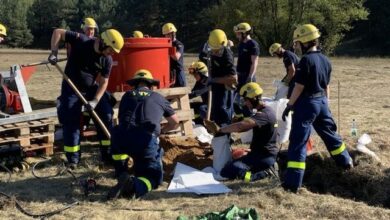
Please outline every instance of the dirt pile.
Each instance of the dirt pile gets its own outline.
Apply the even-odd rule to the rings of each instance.
[[[168,176],[172,174],[174,168],[177,162],[181,162],[182,163],[198,169],[202,169],[208,166],[212,166],[212,152],[210,146],[206,145],[201,145],[199,141],[194,138],[190,137],[160,137],[160,145],[164,150],[163,164],[165,172]]]
[[[327,153],[317,154],[310,155],[307,159],[307,166],[304,179],[304,185],[312,192],[324,194],[331,194],[335,196],[351,199],[364,202],[370,205],[379,206],[387,208],[390,208],[390,169],[386,169],[379,163],[367,155],[363,155],[358,152],[353,152],[352,150],[351,154],[354,160],[355,167],[351,170],[347,171],[343,171],[338,167],[336,165],[333,159],[329,157]]]

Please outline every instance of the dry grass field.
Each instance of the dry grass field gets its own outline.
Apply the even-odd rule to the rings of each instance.
[[[318,158],[314,156],[308,159],[308,174],[305,182],[306,186],[296,194],[285,192],[272,180],[264,180],[249,184],[238,181],[224,182],[234,191],[230,194],[214,196],[198,196],[187,194],[169,194],[165,192],[169,183],[165,183],[160,188],[141,199],[135,200],[120,199],[113,202],[105,202],[106,191],[116,182],[112,177],[112,170],[100,170],[97,164],[97,150],[92,142],[84,142],[82,148],[86,152],[83,157],[82,168],[76,171],[77,176],[96,178],[98,185],[97,191],[88,197],[84,197],[77,187],[71,187],[72,177],[66,174],[59,177],[47,179],[35,179],[29,171],[14,174],[10,183],[4,183],[5,173],[0,173],[0,191],[13,195],[29,210],[35,213],[47,212],[60,208],[76,199],[80,201],[80,204],[57,215],[50,217],[50,219],[175,219],[180,215],[193,215],[222,210],[233,204],[243,207],[254,207],[263,219],[390,219],[390,59],[377,58],[331,58],[333,65],[333,76],[331,84],[331,109],[342,135],[353,153],[357,140],[349,136],[352,119],[356,119],[360,135],[367,132],[374,141],[368,146],[381,158],[380,164],[367,157],[354,153],[357,165],[353,170],[343,173],[336,170],[333,163],[327,158]],[[28,94],[37,101],[53,101],[59,94],[61,78],[54,68],[41,67],[27,84]],[[260,58],[257,75],[257,79],[265,90],[265,96],[271,97],[275,91],[272,85],[273,79],[280,79],[285,75],[281,59],[275,58]],[[11,64],[23,64],[45,60],[48,53],[37,54],[31,51],[10,51],[0,51],[0,71],[7,70]],[[30,219],[16,209],[13,202],[0,197],[0,219]],[[324,151],[323,143],[315,136],[316,151]],[[338,80],[340,84],[340,114],[337,106]],[[185,58],[186,68],[196,58],[189,56]],[[191,87],[194,80],[189,79]],[[49,173],[51,168],[44,171]]]

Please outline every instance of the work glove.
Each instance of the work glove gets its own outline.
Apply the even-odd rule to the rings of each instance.
[[[98,101],[96,98],[90,101],[88,101],[88,102],[85,106],[85,107],[87,110],[88,111],[93,111],[96,107],[98,103]]]
[[[287,105],[284,111],[283,110],[282,119],[284,121],[286,121],[286,116],[287,118],[290,112],[291,110],[292,112],[293,105],[287,104]]]
[[[206,119],[205,121],[204,119],[204,123],[207,130],[210,134],[215,135],[219,133],[220,133],[220,127],[214,122]]]
[[[48,60],[52,65],[56,65],[58,61],[58,50],[52,50],[50,56],[49,54]]]

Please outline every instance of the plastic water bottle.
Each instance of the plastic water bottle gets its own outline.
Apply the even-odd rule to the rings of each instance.
[[[358,131],[355,119],[352,120],[351,135],[353,137],[357,137],[358,133]]]

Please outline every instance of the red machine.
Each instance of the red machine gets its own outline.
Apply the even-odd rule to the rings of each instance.
[[[21,112],[27,112],[31,111],[31,108],[25,88],[24,83],[28,81],[33,73],[35,72],[35,66],[29,66],[24,67],[16,65],[11,67],[11,70],[8,72],[4,72],[0,73],[0,111],[9,114],[13,114]],[[27,96],[27,101],[26,99],[24,96]]]
[[[159,88],[169,88],[173,81],[170,76],[169,55],[173,53],[171,39],[167,38],[125,38],[125,44],[120,53],[113,56],[113,67],[110,75],[109,84],[107,90],[111,92],[121,92],[130,89],[126,82],[127,80],[131,79],[136,71],[140,69],[146,69],[152,72],[154,78],[159,80],[160,82]]]

